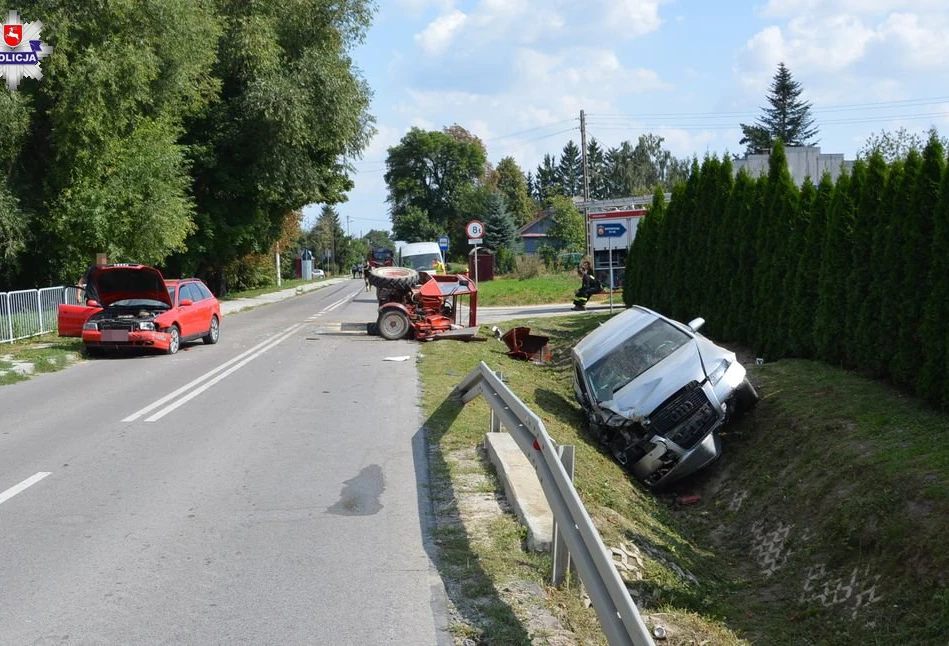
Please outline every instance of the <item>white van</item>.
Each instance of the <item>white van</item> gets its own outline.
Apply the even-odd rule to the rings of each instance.
[[[438,243],[434,242],[417,242],[415,243],[406,243],[399,247],[397,257],[397,265],[403,267],[408,267],[420,271],[434,272],[437,265],[442,268],[444,267],[444,259]]]

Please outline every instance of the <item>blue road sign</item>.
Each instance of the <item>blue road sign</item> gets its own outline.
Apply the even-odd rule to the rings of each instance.
[[[449,238],[446,236],[441,236],[438,240],[439,247],[444,254],[449,248]]]
[[[596,225],[596,233],[597,237],[619,237],[625,234],[627,230],[623,224],[619,223],[604,223]]]

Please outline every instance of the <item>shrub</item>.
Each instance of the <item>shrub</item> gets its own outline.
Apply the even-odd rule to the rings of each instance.
[[[541,259],[537,256],[531,255],[524,255],[516,258],[516,267],[513,273],[515,278],[520,280],[539,276],[545,273],[545,266]]]

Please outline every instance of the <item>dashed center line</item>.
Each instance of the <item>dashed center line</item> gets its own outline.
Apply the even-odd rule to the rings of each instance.
[[[191,381],[183,386],[123,419],[122,422],[133,422],[157,409],[161,409],[145,418],[144,422],[154,422],[198,396],[260,355],[274,347],[294,334],[305,324],[294,325],[274,335],[239,355]],[[311,321],[340,307],[361,293],[357,291],[334,302],[307,320]]]
[[[0,494],[0,504],[1,504],[52,474],[50,472],[39,472],[27,479],[1,493]]]

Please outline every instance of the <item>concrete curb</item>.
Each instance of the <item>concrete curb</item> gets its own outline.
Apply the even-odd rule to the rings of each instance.
[[[492,432],[485,435],[485,445],[489,458],[494,465],[505,489],[506,498],[517,516],[528,529],[527,546],[531,551],[545,552],[551,549],[554,522],[552,513],[533,466],[508,432]]]

